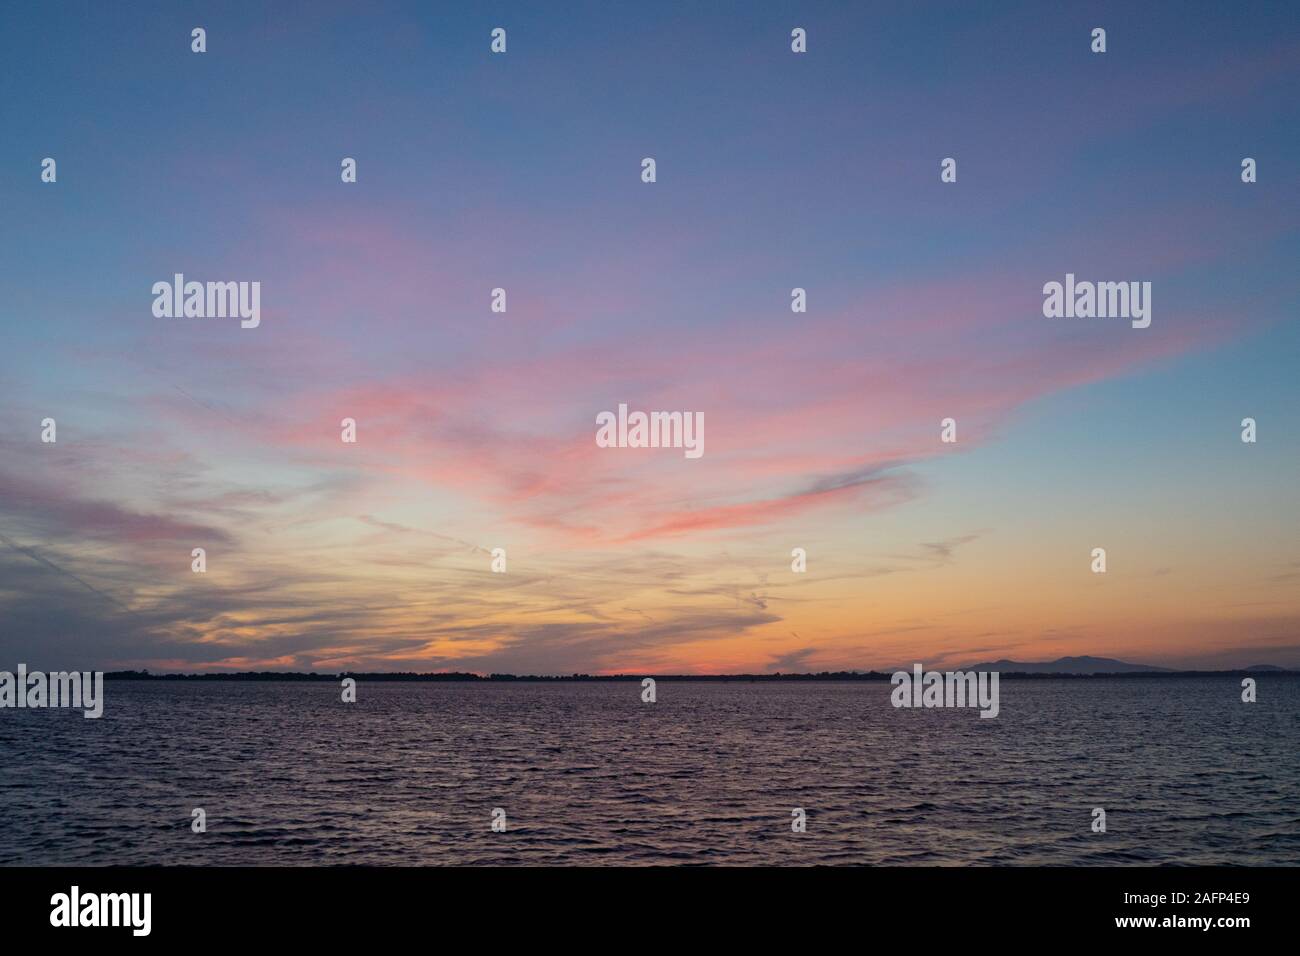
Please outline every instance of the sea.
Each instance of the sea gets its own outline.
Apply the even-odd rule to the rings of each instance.
[[[1300,675],[1260,673],[1255,703],[1242,702],[1240,676],[1001,679],[999,716],[981,719],[976,708],[895,709],[888,681],[657,682],[655,702],[644,702],[640,682],[358,682],[356,703],[346,703],[334,682],[109,680],[101,720],[66,710],[0,710],[0,865],[791,865],[953,866],[1300,865]]]

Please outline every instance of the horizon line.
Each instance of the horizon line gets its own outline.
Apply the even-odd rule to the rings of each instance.
[[[125,680],[329,681],[350,677],[381,682],[637,682],[650,678],[656,681],[683,682],[738,681],[836,681],[887,680],[900,671],[849,671],[697,674],[588,674],[580,673],[553,675],[458,672],[344,671],[233,671],[186,673],[153,673],[143,670],[103,671],[104,679]],[[997,670],[1002,677],[1050,678],[1090,678],[1097,677],[1150,678],[1250,674],[1264,673],[1290,675],[1300,674],[1300,670],[1271,665],[1254,665],[1244,668],[1215,669],[1108,671],[1082,672]]]

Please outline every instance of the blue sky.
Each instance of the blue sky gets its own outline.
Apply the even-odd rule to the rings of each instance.
[[[80,666],[573,670],[762,670],[794,653],[814,669],[892,665],[899,660],[1096,653],[1169,664],[1300,663],[1297,604],[1297,134],[1300,16],[1283,4],[634,4],[11,4],[0,11],[0,257],[0,530],[13,544],[0,554],[1,653]],[[619,404],[703,412],[710,446],[703,460],[594,447],[594,416]],[[260,280],[263,324],[152,316],[150,286],[178,271],[195,280]],[[1153,282],[1152,327],[1111,319],[1044,319],[1041,287],[1071,272],[1084,280]],[[496,545],[512,553],[511,572],[493,577],[485,556]],[[1105,578],[1088,572],[1088,552],[1101,544],[1112,560]],[[203,578],[190,572],[189,552],[204,545],[215,557]],[[938,443],[940,418],[958,419],[958,445]],[[792,546],[810,549],[808,574],[789,572]],[[359,421],[356,448],[337,440],[343,416]],[[58,420],[58,444],[38,441],[43,417]],[[1259,421],[1258,444],[1238,440],[1244,416]],[[487,49],[494,26],[508,29],[507,54]],[[358,183],[340,182],[341,157],[358,160]],[[507,314],[488,311],[494,287],[509,290]],[[790,52],[792,27],[808,30],[808,53]],[[1241,183],[1242,157],[1258,160],[1259,182]],[[939,182],[942,158],[957,158],[958,182]],[[208,53],[190,52],[192,27],[207,29]],[[794,286],[808,290],[808,313],[789,311]],[[43,157],[57,158],[58,182],[40,182]],[[1107,29],[1107,53],[1089,51],[1095,26]],[[657,182],[639,179],[644,156],[657,159]]]

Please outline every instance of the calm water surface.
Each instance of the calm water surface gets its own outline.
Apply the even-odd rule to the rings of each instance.
[[[656,704],[642,704],[639,684],[360,684],[358,704],[344,706],[334,683],[108,682],[104,717],[96,722],[69,711],[0,710],[0,864],[1107,864],[1300,864],[1300,677],[1259,675],[1259,703],[1241,704],[1239,678],[1002,680],[1000,717],[980,720],[975,710],[894,710],[887,683],[659,683]],[[1090,832],[1093,807],[1106,808],[1108,833]],[[208,833],[190,832],[193,807],[206,809]],[[791,833],[791,809],[807,810],[808,832]],[[489,829],[495,807],[507,811],[507,833]]]

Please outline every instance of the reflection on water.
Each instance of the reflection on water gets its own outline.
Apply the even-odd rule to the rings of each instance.
[[[657,703],[642,704],[640,684],[365,684],[355,705],[344,705],[335,683],[108,682],[102,720],[64,711],[0,711],[0,862],[11,864],[502,864],[1143,864],[1300,864],[1300,676],[1260,675],[1259,703],[1241,704],[1238,678],[1003,680],[999,718],[980,720],[976,710],[894,710],[887,683],[659,683]],[[1106,808],[1108,833],[1090,831],[1093,807]],[[191,809],[206,810],[208,833],[191,833]],[[807,810],[807,833],[790,832],[793,808]],[[491,832],[492,810],[506,810],[507,832]]]

